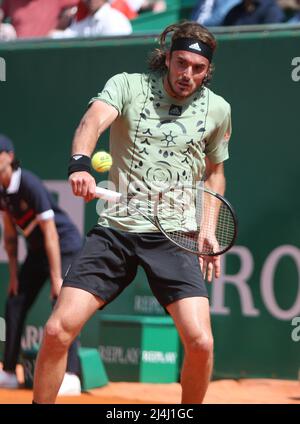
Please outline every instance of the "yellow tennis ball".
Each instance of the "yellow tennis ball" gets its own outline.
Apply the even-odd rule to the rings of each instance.
[[[112,164],[112,158],[110,154],[104,151],[99,151],[94,154],[91,161],[92,166],[95,171],[100,172],[106,172],[111,168]]]

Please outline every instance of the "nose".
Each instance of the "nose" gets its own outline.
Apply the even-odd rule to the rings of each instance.
[[[191,78],[192,74],[192,68],[190,65],[188,68],[187,66],[183,74],[184,78],[186,78],[188,80]]]

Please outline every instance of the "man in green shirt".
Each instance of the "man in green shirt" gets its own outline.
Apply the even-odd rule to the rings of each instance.
[[[95,198],[96,183],[90,172],[90,159],[99,137],[106,128],[110,127],[110,146],[113,162],[109,177],[111,187],[131,197],[154,192],[163,187],[189,183],[194,184],[205,177],[205,184],[213,190],[223,194],[225,189],[225,182],[223,162],[228,158],[228,142],[231,131],[230,106],[225,100],[211,91],[206,86],[212,75],[212,58],[216,45],[213,35],[205,28],[193,21],[167,27],[160,37],[161,48],[155,51],[150,62],[150,72],[146,74],[119,74],[111,78],[100,93],[94,97],[75,134],[69,169],[69,180],[75,195],[83,197],[88,201]],[[139,214],[129,212],[117,206],[112,206],[100,211],[99,223],[89,232],[83,250],[66,275],[56,308],[46,325],[43,342],[36,366],[34,400],[38,403],[53,403],[65,368],[67,347],[93,313],[110,302],[130,284],[136,274],[137,266],[141,265],[146,272],[151,289],[160,303],[173,318],[185,349],[185,356],[181,377],[183,403],[202,403],[211,375],[213,360],[213,339],[211,330],[208,297],[202,272],[206,274],[209,281],[221,274],[219,257],[197,259],[195,255],[182,251],[165,238],[156,228]],[[171,46],[168,50],[165,45],[166,36],[172,32]],[[47,369],[51,369],[50,379]]]

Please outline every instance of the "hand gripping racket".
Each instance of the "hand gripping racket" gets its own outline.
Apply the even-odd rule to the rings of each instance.
[[[140,214],[151,223],[172,242],[183,249],[199,256],[214,256],[222,254],[229,250],[233,245],[237,236],[237,218],[233,208],[229,202],[221,195],[199,185],[197,188],[174,188],[163,191],[156,195],[155,200],[149,201],[149,197],[142,196],[138,199],[133,198],[130,201],[120,193],[99,187],[96,187],[96,196],[109,202],[126,205],[131,212]]]

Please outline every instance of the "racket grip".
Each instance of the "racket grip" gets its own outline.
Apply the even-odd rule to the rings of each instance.
[[[102,188],[97,186],[95,192],[96,197],[97,197],[104,200],[111,201],[119,201],[121,198],[121,193],[117,192]]]

